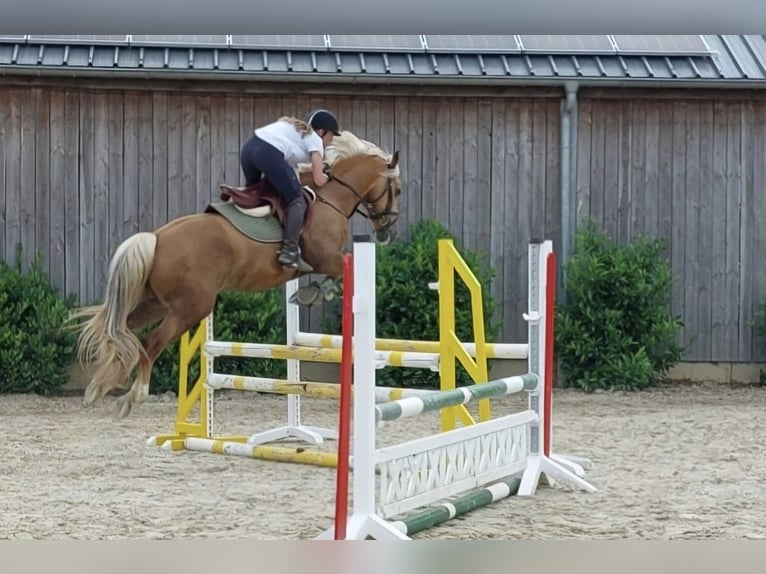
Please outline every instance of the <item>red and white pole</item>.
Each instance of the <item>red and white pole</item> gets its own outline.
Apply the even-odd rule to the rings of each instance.
[[[556,295],[556,260],[554,251],[547,254],[546,267],[546,295],[545,318],[545,354],[544,377],[545,384],[544,393],[544,405],[543,414],[544,428],[543,453],[545,457],[550,457],[552,425],[552,398],[554,354],[554,322]]]
[[[342,310],[342,337],[340,395],[339,410],[338,451],[335,510],[334,535],[335,540],[345,540],[347,531],[350,437],[352,380],[353,324],[354,271],[352,254],[345,254],[344,259]]]

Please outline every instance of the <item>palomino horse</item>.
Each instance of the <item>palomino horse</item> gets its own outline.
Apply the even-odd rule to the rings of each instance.
[[[222,216],[215,213],[201,213],[175,219],[153,232],[139,232],[125,240],[117,249],[110,263],[104,304],[76,309],[71,316],[79,330],[78,355],[82,363],[93,363],[94,373],[85,393],[85,404],[90,405],[114,389],[126,387],[128,379],[136,366],[136,378],[128,391],[117,400],[117,417],[124,418],[148,396],[153,363],[163,350],[213,311],[218,294],[224,291],[260,291],[276,287],[296,277],[296,271],[283,269],[276,259],[281,242],[263,243],[249,238]],[[401,188],[398,151],[392,155],[346,131],[328,148],[325,159],[331,171],[330,181],[318,191],[302,233],[304,259],[320,274],[337,286],[342,278],[344,249],[350,237],[349,220],[357,210],[373,222],[376,241],[383,244],[392,238]],[[308,185],[312,180],[309,168],[300,167],[301,184]],[[159,323],[142,341],[132,332]]]

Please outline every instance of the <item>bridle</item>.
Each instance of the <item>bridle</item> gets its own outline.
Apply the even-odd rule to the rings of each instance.
[[[328,205],[349,220],[355,213],[359,213],[364,217],[372,221],[379,222],[383,229],[387,229],[394,225],[398,219],[399,213],[391,209],[394,196],[393,181],[393,177],[387,177],[386,185],[381,194],[371,201],[361,196],[352,185],[333,175],[329,167],[325,166],[324,172],[328,177],[328,182],[334,180],[351,191],[358,199],[350,214],[346,215],[339,208],[317,193],[316,196],[318,200]],[[382,211],[376,211],[374,205],[382,198],[384,194],[387,194],[387,199],[385,207]],[[360,204],[364,204],[365,212],[359,209]]]

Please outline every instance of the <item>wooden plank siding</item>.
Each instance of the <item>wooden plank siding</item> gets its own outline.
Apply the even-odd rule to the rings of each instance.
[[[502,342],[526,341],[527,243],[533,237],[551,238],[560,246],[560,98],[552,97],[373,95],[305,95],[225,93],[197,91],[104,89],[50,86],[0,87],[0,251],[9,262],[19,241],[28,262],[38,249],[55,284],[88,304],[104,293],[109,258],[121,241],[135,231],[155,229],[170,220],[202,209],[206,202],[217,197],[219,182],[240,184],[239,148],[255,127],[283,114],[302,115],[320,105],[337,111],[342,126],[391,150],[399,149],[405,192],[401,201],[400,234],[422,218],[437,218],[447,225],[467,248],[485,251],[497,274],[490,293],[501,301]],[[760,302],[766,300],[766,192],[766,101],[732,98],[653,98],[645,93],[632,97],[622,92],[619,98],[580,96],[576,121],[576,202],[578,218],[593,217],[622,242],[641,234],[667,239],[675,281],[671,309],[685,320],[682,338],[690,361],[750,361],[766,359],[766,345],[754,337],[751,323]],[[353,233],[368,233],[370,224],[359,216],[351,220]],[[312,312],[308,329],[319,329],[317,314]]]
[[[666,240],[674,279],[671,309],[685,321],[681,342],[687,347],[686,361],[765,361],[766,344],[755,337],[752,325],[759,304],[766,301],[766,269],[761,263],[766,253],[766,199],[764,175],[766,101],[727,99],[666,100],[621,98],[617,99],[580,99],[579,106],[577,185],[578,218],[592,217],[622,242],[641,234]]]

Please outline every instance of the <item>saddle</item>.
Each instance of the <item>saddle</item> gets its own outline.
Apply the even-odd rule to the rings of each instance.
[[[286,206],[281,196],[265,177],[254,185],[238,187],[226,184],[220,184],[220,197],[223,202],[232,201],[241,212],[254,217],[266,217],[272,214],[284,226]],[[306,213],[304,217],[304,226],[309,221],[317,195],[309,186],[302,186],[302,193],[307,205]]]

